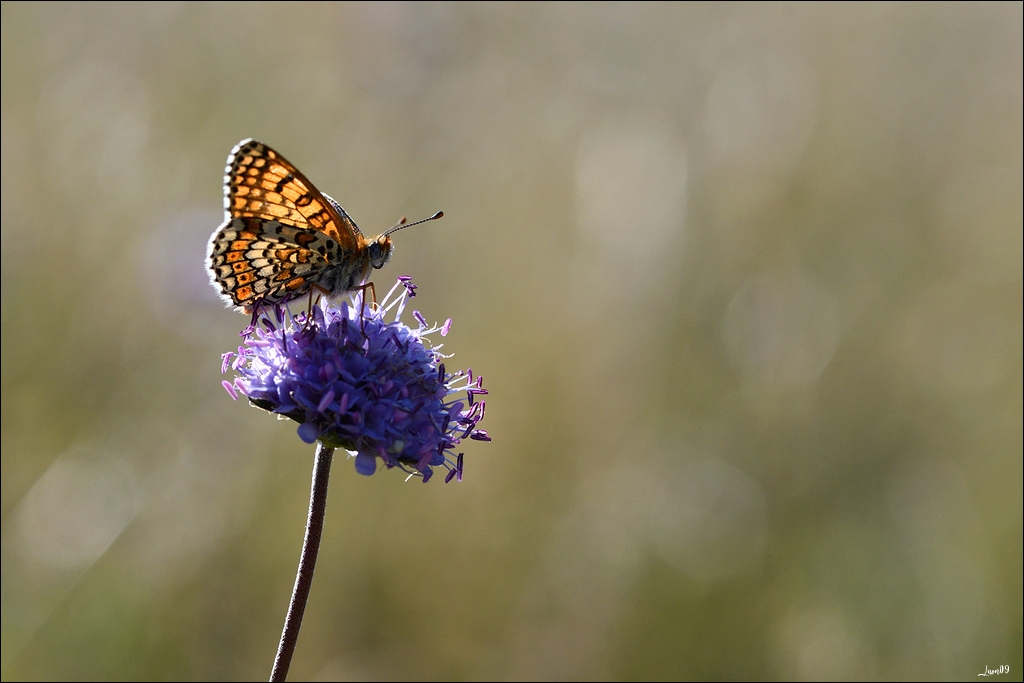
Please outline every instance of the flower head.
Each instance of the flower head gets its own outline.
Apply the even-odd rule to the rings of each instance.
[[[287,308],[275,306],[276,324],[265,317],[242,333],[244,340],[237,352],[224,353],[222,370],[234,369],[238,375],[233,382],[222,383],[233,397],[243,393],[253,405],[300,422],[298,434],[307,444],[319,440],[327,446],[355,451],[355,468],[366,476],[376,471],[378,457],[387,468],[398,467],[427,481],[437,466],[447,467],[446,482],[462,476],[462,453],[454,454],[454,448],[465,438],[490,441],[485,431],[475,428],[484,415],[482,377],[473,378],[472,369],[446,374],[440,347],[423,344],[434,332],[446,336],[451,320],[440,326],[429,326],[417,310],[412,312],[419,326],[414,329],[399,321],[409,298],[415,295],[415,285],[403,276],[376,309],[356,303],[361,293],[339,306],[326,302],[294,317]],[[384,320],[394,310],[393,322]]]

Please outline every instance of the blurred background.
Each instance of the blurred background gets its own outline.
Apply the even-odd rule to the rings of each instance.
[[[1022,4],[164,4],[2,3],[2,679],[244,680],[268,677],[293,583],[307,510],[313,452],[287,423],[231,399],[221,386],[221,353],[236,349],[246,319],[218,301],[203,264],[207,240],[223,219],[222,178],[231,146],[250,135],[272,145],[346,208],[367,234],[444,209],[445,219],[397,234],[394,260],[375,277],[379,293],[404,274],[420,285],[416,306],[430,322],[454,318],[447,365],[483,374],[492,443],[467,442],[463,483],[407,482],[397,470],[363,478],[342,455],[336,459],[318,568],[291,679],[969,679],[1005,664],[1022,679]]]

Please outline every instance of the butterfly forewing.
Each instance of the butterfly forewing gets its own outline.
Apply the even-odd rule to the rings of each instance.
[[[311,229],[327,234],[346,250],[354,250],[357,246],[358,229],[346,214],[339,214],[307,178],[296,168],[279,154],[264,144],[250,139],[238,144],[229,157],[225,179],[225,207],[229,217],[251,217],[275,220],[295,227]]]

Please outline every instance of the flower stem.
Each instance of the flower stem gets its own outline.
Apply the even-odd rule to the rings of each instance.
[[[290,604],[270,680],[285,682],[296,645],[299,631],[311,586],[322,533],[328,487],[328,482],[334,450],[317,441],[309,511],[303,546],[296,579]]]

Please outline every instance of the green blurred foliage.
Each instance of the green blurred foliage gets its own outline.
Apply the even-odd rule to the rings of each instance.
[[[421,288],[416,303],[428,320],[456,320],[444,350],[485,377],[491,443],[467,445],[465,482],[417,484],[392,471],[365,478],[337,458],[316,580],[292,670],[292,679],[961,679],[1007,664],[1022,679],[1022,4],[555,4],[2,4],[2,16],[2,679],[250,679],[268,676],[301,547],[313,453],[293,427],[230,399],[220,385],[220,353],[234,349],[245,320],[219,303],[202,266],[206,240],[221,220],[223,160],[238,140],[252,135],[281,151],[370,232],[443,209],[446,218],[396,235],[396,255],[377,282],[409,274]]]

